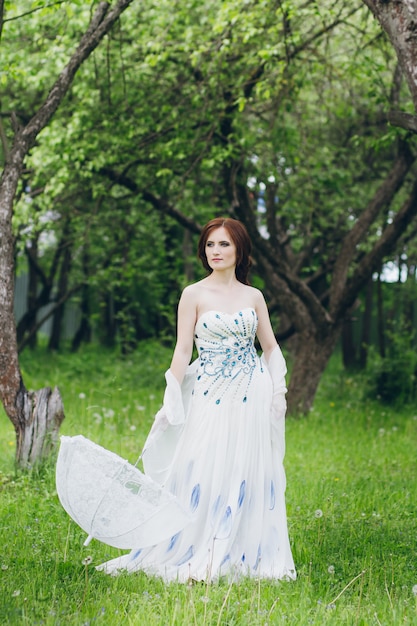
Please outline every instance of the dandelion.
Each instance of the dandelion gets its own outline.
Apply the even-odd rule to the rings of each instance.
[[[336,607],[335,603],[331,603],[329,604],[325,607],[329,610],[334,610]]]
[[[82,564],[86,566],[92,563],[92,559],[93,560],[91,556],[87,556],[89,557],[85,557],[82,561]]]
[[[417,597],[417,584],[412,587],[412,591],[413,595]]]
[[[385,432],[385,429],[384,428],[380,428],[378,431],[378,433],[380,437],[384,436]]]
[[[94,414],[93,412],[93,417],[96,424],[100,424],[101,423],[103,418],[102,417],[99,413],[95,412]]]
[[[208,596],[202,596],[201,599],[202,602],[206,604],[207,603],[211,600],[210,599]]]
[[[79,399],[84,400],[86,398],[86,394],[84,392],[80,392],[79,395]]]
[[[136,430],[136,426],[135,425],[131,425],[130,427],[130,431],[134,431]]]
[[[335,572],[335,567],[332,565],[330,565],[327,570],[329,574],[333,575]]]
[[[15,590],[14,592],[13,590],[12,597],[18,597],[20,595],[21,591],[19,590]]]
[[[322,517],[323,515],[323,511],[321,509],[317,509],[314,514],[315,518],[318,519]]]
[[[136,410],[139,411],[143,411],[145,410],[145,406],[141,405],[136,405]]]
[[[2,563],[1,568],[2,571],[6,571],[8,568],[9,567],[5,564],[3,564]]]

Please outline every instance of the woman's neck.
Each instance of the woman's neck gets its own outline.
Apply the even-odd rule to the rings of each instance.
[[[208,283],[219,288],[229,289],[240,284],[236,277],[234,270],[226,271],[218,271],[214,270],[206,279]]]

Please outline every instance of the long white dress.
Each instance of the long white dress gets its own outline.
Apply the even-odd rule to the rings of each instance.
[[[121,569],[131,572],[140,570],[163,577],[166,581],[213,580],[223,575],[237,578],[242,575],[263,578],[294,579],[296,575],[288,537],[285,501],[285,475],[283,467],[285,408],[285,362],[279,348],[275,349],[268,364],[258,357],[254,346],[257,318],[254,308],[247,308],[231,315],[211,310],[201,316],[195,327],[195,341],[199,357],[189,368],[181,388],[169,370],[166,375],[167,383],[163,406],[157,415],[144,449],[143,459],[145,472],[176,495],[190,513],[190,523],[169,539],[143,549],[139,546],[127,554],[102,564],[98,569],[114,574]]]

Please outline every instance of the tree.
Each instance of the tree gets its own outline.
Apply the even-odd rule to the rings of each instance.
[[[0,181],[0,383],[0,394],[6,413],[14,425],[17,442],[16,459],[18,464],[23,467],[31,465],[47,455],[56,438],[60,424],[64,417],[63,405],[58,389],[44,388],[35,392],[30,392],[25,388],[19,366],[13,308],[14,294],[14,239],[12,227],[13,206],[18,183],[26,156],[35,143],[39,134],[52,118],[68,90],[79,67],[98,45],[133,0],[118,0],[112,8],[107,2],[100,2],[76,50],[56,80],[46,98],[25,126],[16,130],[11,147],[7,151],[5,164]],[[5,24],[2,5],[0,24]]]

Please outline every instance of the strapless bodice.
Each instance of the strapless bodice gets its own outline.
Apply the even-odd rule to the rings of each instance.
[[[233,381],[233,395],[245,403],[253,371],[259,360],[255,349],[254,342],[258,320],[254,309],[249,307],[231,314],[213,310],[203,314],[196,323],[195,332],[195,342],[199,355],[199,360],[196,387],[209,400],[213,398],[216,404],[220,403],[223,396]]]

